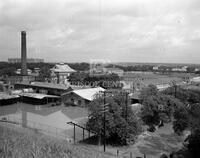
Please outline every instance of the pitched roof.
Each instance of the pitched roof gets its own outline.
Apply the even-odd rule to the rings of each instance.
[[[23,83],[18,83],[15,85],[21,85],[33,87],[49,88],[52,89],[67,90],[67,89],[71,87],[60,84],[58,84],[43,82],[31,82],[31,84],[27,83],[25,83],[21,82]]]
[[[23,94],[19,94],[22,96],[34,98],[38,99],[51,98],[60,98],[57,96],[53,95],[49,95],[38,93],[21,93]]]
[[[77,72],[75,70],[71,68],[66,64],[56,64],[51,70],[54,72]]]
[[[12,95],[2,92],[0,92],[0,100],[4,100],[9,99],[19,98],[19,96],[17,95]]]
[[[97,93],[102,92],[100,91],[105,91],[105,89],[100,87],[95,87],[97,88],[93,88],[81,89],[72,91],[72,93],[74,93],[83,98],[87,100],[92,101]]]

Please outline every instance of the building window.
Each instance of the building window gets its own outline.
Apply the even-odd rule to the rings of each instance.
[[[81,105],[81,100],[78,100],[78,105]]]

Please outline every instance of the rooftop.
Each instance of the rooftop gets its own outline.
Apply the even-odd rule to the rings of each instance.
[[[38,99],[51,98],[60,98],[57,96],[53,95],[49,95],[38,93],[21,93],[23,94],[19,94],[22,96],[34,98]]]
[[[43,82],[37,82],[25,83],[21,82],[23,83],[17,83],[18,85],[22,85],[34,87],[48,88],[53,89],[66,90],[71,87],[67,86],[66,86],[62,84],[58,84]]]
[[[17,95],[11,95],[6,93],[0,92],[0,100],[4,100],[8,99],[19,98],[19,96]]]
[[[77,72],[75,70],[71,68],[66,64],[56,64],[51,70],[51,71],[56,72]]]
[[[87,100],[92,101],[95,97],[96,94],[102,91],[105,91],[105,89],[100,87],[95,87],[97,88],[90,88],[75,90],[74,90],[70,93],[74,93],[83,98]]]

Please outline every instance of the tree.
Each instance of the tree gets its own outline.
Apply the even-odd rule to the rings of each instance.
[[[77,72],[70,74],[70,76],[68,78],[69,82],[74,85],[77,85],[84,84],[84,79],[89,76],[89,74],[84,72]]]
[[[0,70],[0,76],[12,76],[16,75],[15,70],[16,72],[16,68],[14,67],[7,67]]]
[[[174,117],[173,128],[175,132],[176,133],[180,135],[180,133],[181,135],[183,131],[188,127],[189,123],[188,111],[184,105],[180,105],[182,106],[179,106],[175,108]]]
[[[141,90],[140,97],[142,101],[149,97],[150,96],[154,96],[158,94],[158,90],[156,86],[154,85],[150,85],[152,84],[149,85]]]
[[[121,102],[122,103],[117,103],[114,98],[118,96],[113,96],[113,98],[106,98],[106,102],[109,103],[108,107],[108,111],[106,111],[106,123],[105,121],[106,127],[106,139],[110,142],[108,143],[114,144],[123,145],[131,143],[135,141],[135,137],[142,131],[141,126],[138,120],[133,112],[129,106],[126,108],[128,108],[127,112],[128,110],[127,116],[124,115],[125,107],[125,103]],[[94,131],[98,131],[100,137],[101,136],[102,136],[104,131],[103,128],[103,109],[102,104],[103,106],[103,102],[102,98],[98,98],[92,102],[89,106],[90,113],[88,122],[87,123],[87,127],[92,130]]]
[[[83,63],[68,63],[69,66],[73,69],[79,71],[88,71],[90,67],[89,63],[81,62]]]
[[[188,136],[187,140],[187,144],[184,144],[182,148],[182,149],[179,150],[170,154],[172,158],[176,157],[187,158],[199,158],[200,154],[200,149],[199,151],[200,143],[200,129],[197,129],[193,131],[190,136]]]
[[[175,97],[183,102],[183,103],[188,104],[188,103],[192,104],[200,102],[200,92],[198,91],[197,91],[190,89],[184,89],[180,87],[177,87],[176,95]],[[164,94],[170,95],[174,95],[174,87],[171,87],[162,92]]]
[[[46,81],[46,79],[50,79],[51,74],[50,69],[48,66],[43,66],[45,67],[42,67],[39,73],[39,77],[41,81]]]
[[[200,149],[199,151],[200,143],[200,129],[195,129],[191,135],[190,135],[188,139],[188,143],[187,147],[189,152],[192,157],[193,158],[199,158],[200,154]]]
[[[150,96],[144,99],[142,105],[143,103],[143,106],[141,110],[141,118],[146,125],[151,126],[156,125],[158,124],[160,120],[158,106],[159,105],[157,99],[157,97],[155,96]]]
[[[200,111],[200,103],[195,103],[197,104],[191,104],[190,107],[188,114],[189,112],[189,120],[190,130],[193,131],[197,129],[200,129],[200,115],[199,117]]]
[[[78,85],[79,84],[83,85],[96,86],[100,86],[107,89],[110,88],[116,88],[121,89],[122,85],[120,84],[120,80],[118,75],[116,74],[108,74],[96,76],[90,76],[89,73],[81,72],[75,72],[77,73],[72,73],[69,77],[69,82],[72,84]]]
[[[160,121],[167,122],[171,121],[174,112],[176,108],[183,105],[180,101],[172,96],[168,95],[160,94],[162,93],[158,93],[155,95],[150,95],[149,97],[145,97],[145,98],[142,103],[143,106],[141,110],[141,117],[144,123],[149,126],[151,127],[152,126],[158,125]]]

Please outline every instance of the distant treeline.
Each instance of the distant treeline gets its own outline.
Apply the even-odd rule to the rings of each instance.
[[[159,66],[158,70],[154,70],[153,67],[155,66],[150,64],[148,65],[149,64],[140,65],[142,64],[138,65],[127,66],[117,65],[111,64],[105,67],[114,67],[119,68],[126,72],[127,71],[151,71],[149,72],[153,71],[156,72],[154,71],[159,72],[175,72],[177,71],[173,71],[171,70],[175,67],[169,66],[167,66],[163,65]],[[188,66],[186,70],[187,73],[194,73],[194,72],[199,74],[200,72],[200,71],[195,71],[196,67],[194,66]],[[178,71],[176,72],[180,72],[182,71]]]
[[[11,76],[15,75],[15,72],[16,70],[21,68],[21,63],[12,63],[4,62],[0,62],[0,76]],[[49,74],[49,70],[56,64],[54,63],[27,63],[27,65],[28,69],[33,70],[35,69],[33,68],[39,68],[44,72],[48,70],[47,74],[48,72]],[[81,63],[67,63],[69,66],[77,71],[85,71],[89,70],[89,66],[90,67],[88,63],[84,63],[85,62]],[[49,76],[48,74],[45,76]]]
[[[128,66],[124,66],[109,64],[111,65],[106,66],[109,67],[115,67],[123,70],[124,71],[152,71],[153,70],[153,66],[151,65],[140,65]]]
[[[168,72],[172,72],[172,67],[163,65],[159,66],[159,70],[153,70],[153,66],[154,67],[152,64],[136,65],[132,65],[125,66],[115,64],[111,64],[106,66],[107,67],[115,67],[121,69],[126,72],[129,71],[149,71]],[[21,68],[21,63],[16,63],[0,62],[0,76],[6,76],[4,75],[10,76],[15,75],[15,72],[16,70]],[[39,68],[44,71],[49,70],[56,64],[54,63],[27,63],[27,65],[28,69],[33,70],[35,69],[33,68]],[[88,71],[90,68],[90,64],[85,62],[81,62],[83,63],[65,63],[67,64],[73,69],[74,69],[77,71]],[[200,74],[200,71],[195,71],[195,66],[189,66],[187,69],[187,73],[195,73],[193,72]],[[46,76],[48,76],[47,74]]]

